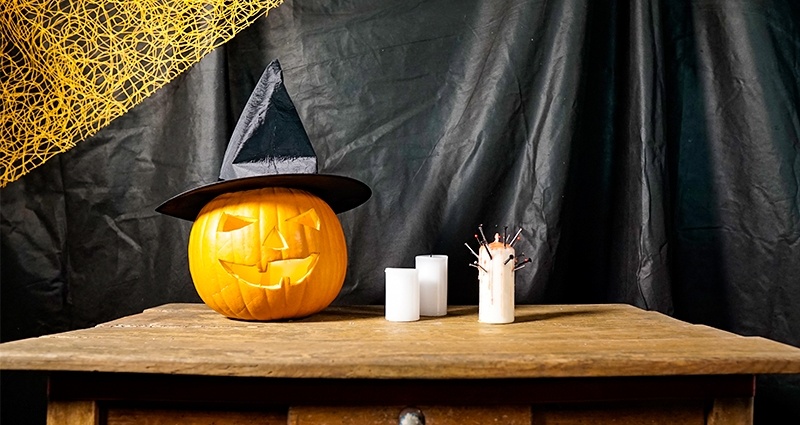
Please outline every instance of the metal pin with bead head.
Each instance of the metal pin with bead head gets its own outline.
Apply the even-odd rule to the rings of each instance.
[[[464,245],[468,248],[471,253],[477,258],[480,258],[478,254],[466,243]]]
[[[520,227],[520,228],[514,236],[509,245],[509,246],[513,247],[514,243],[518,240],[519,236],[523,230],[524,229]]]

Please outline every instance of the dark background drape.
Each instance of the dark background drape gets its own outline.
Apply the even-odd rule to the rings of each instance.
[[[154,213],[154,207],[179,192],[215,180],[229,136],[261,72],[273,58],[281,61],[287,86],[317,153],[321,172],[352,176],[372,186],[374,196],[363,206],[340,215],[349,246],[349,270],[337,304],[383,304],[383,268],[412,266],[415,254],[446,253],[450,261],[450,304],[477,304],[477,275],[464,242],[472,242],[477,226],[525,228],[517,248],[533,259],[517,276],[517,303],[627,303],[744,335],[758,335],[800,347],[800,5],[793,0],[599,1],[582,0],[500,1],[303,0],[286,2],[101,132],[0,190],[2,245],[2,342],[90,326],[167,302],[199,302],[188,273],[186,246],[191,223]],[[44,423],[44,379],[36,373],[2,373],[2,423]],[[756,423],[800,423],[800,379],[796,376],[766,376],[758,378]]]

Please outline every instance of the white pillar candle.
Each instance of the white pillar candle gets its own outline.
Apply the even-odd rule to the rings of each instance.
[[[478,268],[479,274],[479,322],[500,324],[513,322],[515,305],[514,292],[514,271],[515,263],[514,259],[515,251],[511,246],[499,241],[500,237],[496,234],[494,242],[481,246],[479,252]],[[487,251],[487,247],[491,255]]]
[[[397,322],[403,322],[419,320],[420,312],[420,297],[419,284],[417,276],[417,270],[412,268],[385,268],[385,316],[386,320]]]
[[[420,289],[420,316],[444,316],[447,312],[447,299],[448,257],[445,255],[420,255],[415,257],[415,264],[418,274],[418,278]]]

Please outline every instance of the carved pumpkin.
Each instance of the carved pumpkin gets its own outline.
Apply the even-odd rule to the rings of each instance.
[[[340,292],[345,276],[347,261],[345,238],[339,220],[327,203],[306,191],[284,188],[265,188],[219,195],[201,209],[191,230],[188,247],[189,269],[197,291],[204,302],[214,310],[228,317],[246,320],[270,320],[308,316],[327,307]]]

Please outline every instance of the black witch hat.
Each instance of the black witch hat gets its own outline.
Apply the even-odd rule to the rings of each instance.
[[[305,190],[324,200],[336,213],[347,211],[364,203],[371,195],[371,190],[366,184],[348,177],[317,173],[316,156],[303,125],[283,83],[282,71],[278,61],[274,60],[267,67],[253,91],[235,128],[227,148],[220,171],[219,181],[192,189],[173,197],[156,208],[157,212],[191,221],[195,220],[199,212],[207,203],[220,194],[269,187],[281,187]]]

